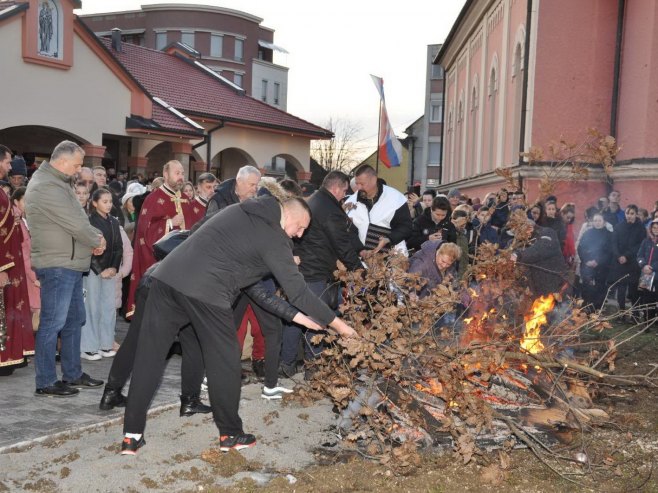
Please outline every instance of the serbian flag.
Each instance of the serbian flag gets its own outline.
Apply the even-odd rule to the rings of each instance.
[[[388,168],[400,166],[402,158],[402,147],[399,141],[395,135],[389,121],[385,105],[385,101],[383,83],[383,79],[379,77],[371,75],[373,81],[380,95],[380,112],[378,149],[379,151],[379,158],[384,165]]]

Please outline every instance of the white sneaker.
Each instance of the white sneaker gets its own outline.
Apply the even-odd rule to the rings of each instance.
[[[268,400],[277,399],[282,399],[283,394],[292,394],[294,390],[283,387],[279,387],[269,388],[264,385],[262,392],[261,397]]]
[[[116,351],[115,351],[112,349],[108,350],[99,350],[99,352],[102,357],[109,358],[113,357],[116,355]]]
[[[91,361],[95,361],[103,359],[102,358],[102,356],[97,352],[82,352],[80,356],[84,359]]]

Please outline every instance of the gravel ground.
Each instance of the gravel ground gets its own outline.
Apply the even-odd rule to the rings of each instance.
[[[251,449],[225,454],[218,452],[217,430],[208,414],[180,419],[177,405],[167,405],[154,409],[149,417],[145,434],[147,444],[135,457],[118,455],[122,432],[122,418],[115,419],[50,437],[44,440],[0,453],[0,491],[112,492],[117,491],[201,491],[218,487],[229,487],[247,476],[260,485],[280,476],[293,484],[296,480],[295,473],[315,462],[313,450],[321,445],[335,443],[336,439],[329,429],[335,420],[328,400],[303,409],[296,403],[285,404],[281,401],[266,401],[260,397],[261,384],[251,384],[243,387],[240,409],[245,431],[256,434],[258,444]],[[292,386],[294,382],[283,379],[280,384]]]

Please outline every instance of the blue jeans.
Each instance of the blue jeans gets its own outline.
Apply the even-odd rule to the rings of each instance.
[[[55,358],[56,354],[57,336],[61,335],[61,348],[60,352],[63,380],[68,381],[76,380],[82,376],[82,370],[80,356],[80,346],[81,328],[85,322],[85,309],[83,297],[82,272],[72,270],[64,268],[44,268],[34,270],[41,285],[41,312],[39,329],[36,334],[35,351],[36,388],[43,388],[53,385],[57,380],[56,363]]]

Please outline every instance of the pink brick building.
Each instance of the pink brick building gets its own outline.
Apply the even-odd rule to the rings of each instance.
[[[587,181],[562,184],[558,190],[560,202],[575,201],[581,210],[613,187],[621,191],[623,204],[633,202],[642,207],[652,206],[658,195],[658,4],[651,0],[468,0],[434,61],[445,69],[442,188],[456,187],[471,196],[481,196],[502,186],[502,180],[493,171],[500,166],[512,167],[531,200],[537,196],[541,166],[531,166],[519,155],[534,146],[544,147],[562,137],[570,141],[582,141],[588,129],[593,128],[616,137],[621,148],[610,184],[600,170],[595,170]]]

